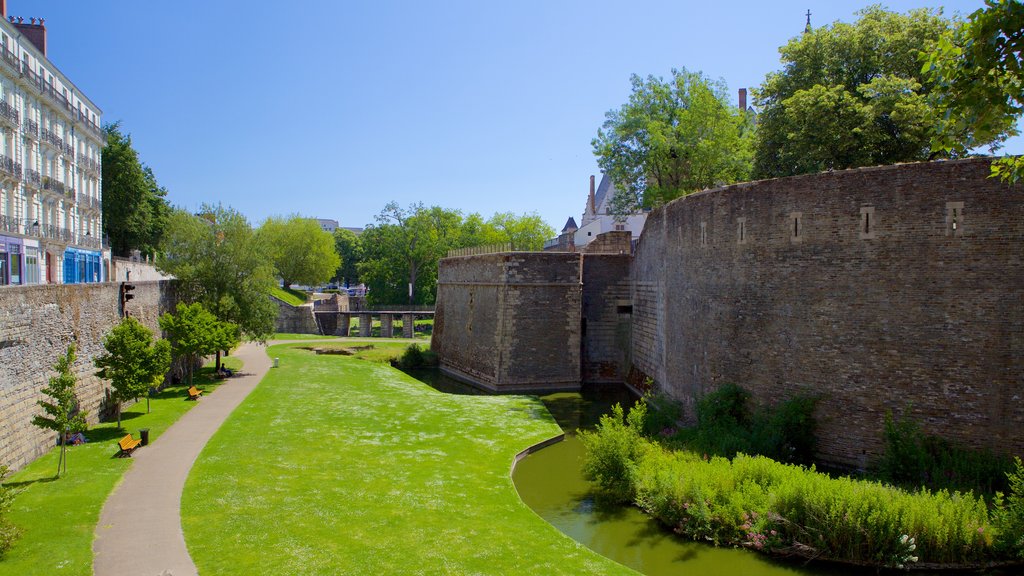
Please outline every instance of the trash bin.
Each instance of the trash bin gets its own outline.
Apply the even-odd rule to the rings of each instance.
[[[147,446],[149,442],[149,428],[144,428],[139,431],[141,442],[141,446]]]
[[[276,368],[279,366],[279,358],[276,358],[276,356],[273,360],[273,367]]]

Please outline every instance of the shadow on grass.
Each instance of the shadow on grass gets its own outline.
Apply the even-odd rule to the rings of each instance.
[[[16,489],[25,487],[39,483],[49,483],[58,480],[59,476],[53,475],[55,476],[23,481],[4,483],[2,486]]]

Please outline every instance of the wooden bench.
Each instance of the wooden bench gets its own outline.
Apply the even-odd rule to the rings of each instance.
[[[196,386],[191,386],[188,391],[190,401],[191,400],[198,400],[202,393]]]
[[[141,442],[141,439],[133,439],[130,433],[120,440],[118,444],[120,449],[118,456],[125,456],[130,457],[132,452],[138,447]]]

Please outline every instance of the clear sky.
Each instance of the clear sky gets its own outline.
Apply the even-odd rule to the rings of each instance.
[[[7,0],[8,15],[46,18],[49,57],[103,112],[103,122],[119,121],[175,205],[194,211],[204,202],[220,202],[238,209],[256,225],[269,215],[291,214],[336,219],[344,226],[364,226],[392,199],[403,205],[418,201],[490,216],[496,211],[537,212],[557,230],[584,210],[590,174],[599,174],[590,144],[607,112],[628,100],[630,74],[665,76],[680,66],[724,80],[735,98],[737,88],[758,86],[768,72],[779,68],[777,48],[802,31],[808,8],[815,27],[838,20],[851,21],[866,2],[808,0],[759,2],[554,0],[417,2],[316,0],[287,2],[111,0]],[[982,6],[982,0],[945,1],[945,14],[968,13]],[[884,5],[893,10],[940,6],[916,1],[890,1]],[[1024,153],[1019,138],[1006,150]]]

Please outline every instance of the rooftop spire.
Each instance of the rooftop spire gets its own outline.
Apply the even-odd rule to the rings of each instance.
[[[806,15],[806,19],[807,17],[804,33],[810,33],[812,30],[810,19],[812,13],[808,8]]]

